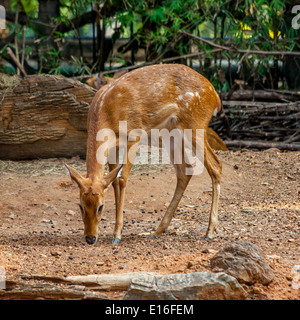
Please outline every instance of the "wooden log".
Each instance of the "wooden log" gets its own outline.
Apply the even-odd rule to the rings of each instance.
[[[13,81],[1,74],[0,82],[0,159],[8,159],[13,160],[56,157],[85,156],[87,136],[87,115],[90,104],[96,92],[94,89],[80,82],[60,76],[38,75],[29,76],[24,78],[17,78]]]
[[[224,141],[228,148],[232,147],[237,148],[263,149],[276,148],[280,150],[299,151],[300,151],[300,144],[290,144],[282,142],[265,142],[255,141],[239,140],[236,140],[232,141]]]
[[[230,100],[254,100],[252,99],[263,100],[276,101],[276,100],[288,102],[286,101],[299,101],[300,97],[300,94],[291,94],[289,95],[285,93],[281,93],[277,91],[272,91],[258,90],[252,91],[254,90],[239,90],[232,92],[230,96]],[[229,94],[227,93],[223,93],[222,96],[223,100],[228,100]]]
[[[0,300],[10,300],[14,299],[23,300],[34,299],[55,300],[59,299],[94,300],[108,300],[108,298],[105,294],[88,290],[83,286],[70,286],[66,287],[44,283],[35,283],[33,284],[21,282],[15,282],[13,288],[5,290],[0,290]]]
[[[275,112],[284,112],[299,111],[300,109],[300,102],[280,103],[263,102],[253,101],[233,101],[229,100],[231,101],[224,101],[222,102],[223,106],[227,107],[223,109],[225,113],[251,113],[258,114],[256,113]],[[243,107],[238,109],[234,108],[235,106]]]
[[[141,276],[152,274],[152,275],[155,273],[143,272],[129,272],[131,273],[119,274],[88,275],[84,276],[68,276],[65,280],[70,283],[79,285],[92,286],[96,286],[102,290],[108,290],[112,291],[117,290],[127,290],[128,287],[132,279],[136,277]]]
[[[278,120],[280,121],[299,120],[300,120],[300,112],[292,114],[277,116],[270,115],[266,116],[260,116],[255,118],[260,122],[264,121],[262,120],[267,120],[273,122]],[[233,119],[234,120],[239,119],[241,120],[246,119],[256,119],[250,115],[245,114],[241,115],[236,114],[233,116],[228,116],[229,119]]]
[[[32,280],[36,280],[51,281],[51,282],[68,284],[77,285],[81,285],[89,287],[94,287],[98,290],[114,291],[115,290],[127,290],[128,287],[132,279],[136,277],[147,275],[153,275],[155,273],[147,272],[129,272],[131,273],[117,274],[100,274],[84,275],[61,277],[54,276],[36,275],[23,275],[21,279]]]

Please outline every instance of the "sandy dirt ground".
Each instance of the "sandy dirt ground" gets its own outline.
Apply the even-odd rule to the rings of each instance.
[[[211,201],[211,181],[206,171],[201,175],[193,177],[189,185],[167,232],[158,238],[152,239],[148,236],[157,227],[174,192],[176,179],[173,167],[169,165],[135,167],[130,177],[126,193],[123,236],[119,246],[112,246],[111,241],[114,224],[114,197],[112,188],[106,192],[106,200],[98,242],[94,245],[88,245],[83,239],[83,224],[78,206],[79,198],[79,191],[71,182],[62,164],[66,162],[84,174],[85,162],[79,159],[53,159],[15,162],[0,160],[0,267],[5,268],[7,279],[16,279],[23,274],[33,274],[61,276],[118,273],[125,273],[135,271],[149,271],[161,274],[210,271],[209,259],[220,249],[230,242],[237,240],[245,240],[254,243],[260,247],[275,274],[275,279],[267,286],[256,284],[244,287],[248,293],[248,299],[300,299],[300,292],[291,285],[295,276],[292,271],[293,266],[300,265],[300,153],[293,152],[283,153],[273,148],[263,152],[256,152],[244,150],[233,152],[219,152],[218,154],[223,163],[223,170],[219,208],[219,223],[215,238],[211,241],[202,240],[208,225],[208,217]],[[109,299],[122,299],[124,292],[106,292]]]

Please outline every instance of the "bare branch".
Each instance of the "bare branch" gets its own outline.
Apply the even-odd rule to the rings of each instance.
[[[240,53],[246,54],[250,54],[269,55],[296,56],[300,56],[300,52],[280,51],[273,51],[253,50],[247,50],[239,49],[232,47],[228,47],[214,43],[214,42],[194,35],[190,33],[183,31],[179,31],[179,32],[195,39],[199,41],[201,41],[210,45],[217,48],[221,49],[225,51]]]

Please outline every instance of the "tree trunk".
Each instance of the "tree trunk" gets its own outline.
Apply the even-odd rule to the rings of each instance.
[[[22,79],[18,77],[5,77],[1,75],[0,81],[0,159],[8,159],[13,160],[58,157],[68,157],[78,155],[84,158],[86,153],[87,127],[87,117],[89,106],[95,94],[96,90],[88,86],[77,81],[59,76],[34,75]]]
[[[36,32],[38,37],[45,37],[39,44],[39,61],[43,61],[42,65],[38,67],[40,68],[45,72],[49,72],[53,67],[53,63],[50,62],[54,58],[48,53],[53,51],[53,49],[57,50],[58,49],[57,45],[54,41],[54,35],[52,34],[53,30],[53,23],[52,19],[55,19],[60,16],[60,0],[39,0],[39,6],[38,19],[43,23],[39,24],[35,24],[34,28]]]

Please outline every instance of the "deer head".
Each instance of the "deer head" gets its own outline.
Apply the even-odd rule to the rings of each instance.
[[[80,203],[78,204],[80,209],[84,225],[84,233],[85,239],[88,244],[93,244],[97,241],[98,235],[98,229],[103,211],[104,203],[104,193],[105,191],[117,177],[120,172],[122,165],[116,168],[103,177],[101,180],[91,180],[89,177],[85,178],[80,175],[75,169],[66,164],[65,165],[74,184],[78,186],[80,191]]]

